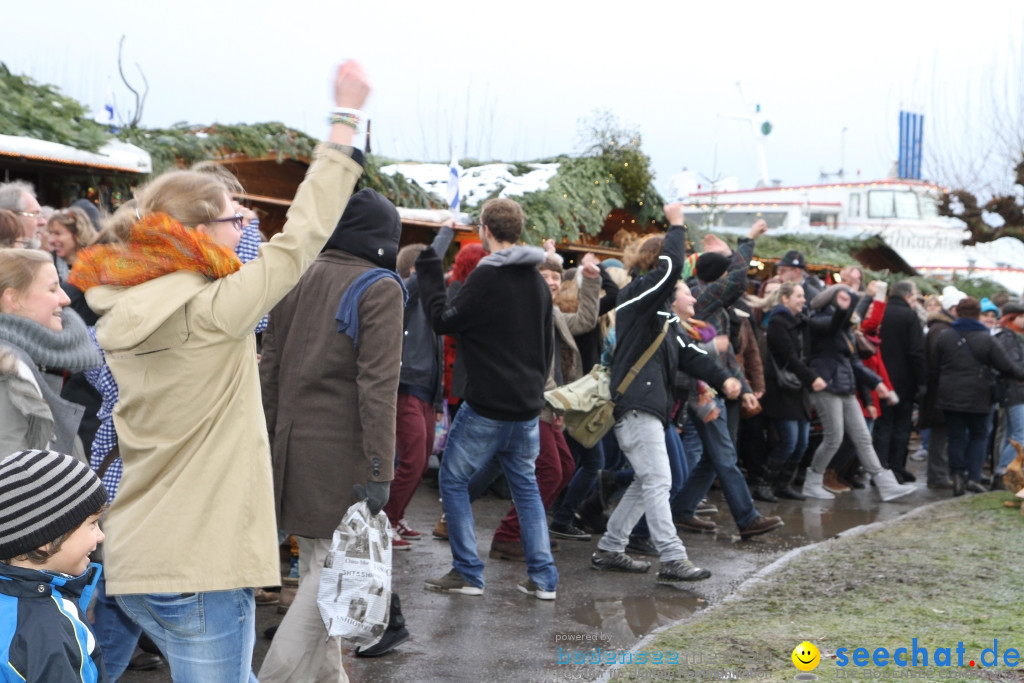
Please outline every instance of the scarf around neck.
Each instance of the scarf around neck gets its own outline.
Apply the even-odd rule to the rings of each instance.
[[[125,244],[93,246],[80,251],[68,282],[84,291],[99,285],[134,286],[180,270],[197,272],[215,279],[234,273],[242,266],[238,258],[228,247],[219,244],[206,234],[186,227],[164,213],[147,214],[131,228],[129,239]]]
[[[10,314],[0,314],[0,344],[8,344],[26,352],[36,364],[49,368],[57,368],[75,372],[102,365],[103,361],[102,356],[89,337],[87,327],[78,315],[69,308],[64,308],[62,314],[63,330],[59,332],[50,329],[28,318]]]

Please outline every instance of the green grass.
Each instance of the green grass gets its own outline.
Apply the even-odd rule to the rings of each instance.
[[[1024,520],[1017,509],[1003,507],[1002,502],[1013,498],[1007,493],[994,493],[942,502],[880,528],[827,541],[809,549],[736,597],[658,635],[640,650],[680,653],[680,663],[703,653],[704,663],[691,666],[661,667],[634,664],[617,669],[611,680],[693,680],[700,669],[732,669],[741,680],[772,680],[792,680],[798,672],[789,655],[804,640],[814,643],[822,653],[822,662],[813,672],[822,680],[840,680],[843,674],[875,675],[910,672],[928,681],[976,680],[993,681],[1024,680],[1024,666],[1011,671],[1001,661],[1006,648],[1016,648],[1024,661],[1024,556]],[[898,668],[890,661],[889,666],[838,667],[833,653],[845,646],[849,657],[855,648],[886,648],[890,654],[900,647],[910,648],[913,637],[928,651],[931,665],[936,648],[951,647],[953,667]],[[957,643],[964,643],[964,665],[992,646],[995,638],[999,639],[1000,665],[991,669],[957,668]]]

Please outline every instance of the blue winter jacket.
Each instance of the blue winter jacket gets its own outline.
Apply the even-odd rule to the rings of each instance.
[[[108,681],[101,654],[85,614],[86,608],[102,569],[99,564],[91,564],[89,569],[80,576],[72,577],[26,568],[0,564],[0,680],[4,683],[42,682],[49,683],[91,683]]]

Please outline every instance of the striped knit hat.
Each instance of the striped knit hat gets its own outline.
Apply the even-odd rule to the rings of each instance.
[[[0,559],[11,559],[44,546],[77,527],[106,503],[107,493],[101,482],[88,466],[71,456],[44,450],[26,450],[6,456],[0,462]]]

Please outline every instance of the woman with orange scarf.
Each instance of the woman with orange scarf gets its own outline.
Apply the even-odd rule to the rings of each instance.
[[[70,282],[84,291],[90,307],[101,315],[96,336],[121,391],[114,418],[124,472],[117,497],[105,519],[107,591],[166,654],[174,680],[252,681],[251,661],[255,637],[253,586],[276,585],[280,580],[270,454],[257,371],[254,325],[291,289],[330,236],[361,173],[362,154],[350,146],[370,87],[360,65],[350,61],[339,67],[334,82],[335,104],[328,141],[320,145],[292,204],[284,231],[262,246],[259,257],[243,266],[220,236],[241,226],[227,187],[214,175],[179,170],[160,176],[137,194],[140,220],[132,226],[124,244],[92,247],[80,252]]]

